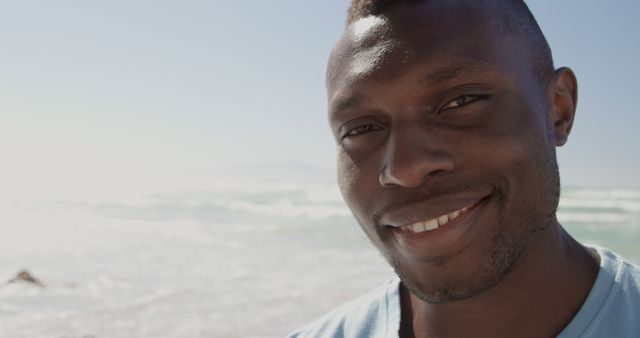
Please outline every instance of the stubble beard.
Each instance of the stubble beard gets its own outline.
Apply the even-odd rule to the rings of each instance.
[[[553,147],[543,158],[540,169],[536,171],[535,181],[543,187],[539,192],[538,199],[521,201],[519,209],[507,216],[507,198],[510,189],[504,180],[497,180],[494,185],[496,199],[499,205],[499,222],[494,228],[494,233],[490,242],[481,254],[483,263],[472,275],[453,278],[441,282],[428,285],[418,282],[421,278],[427,280],[430,276],[422,276],[416,277],[415,271],[411,271],[399,260],[392,255],[383,247],[379,247],[380,251],[399,276],[404,286],[413,294],[425,302],[436,304],[444,304],[472,298],[482,294],[496,287],[517,265],[521,258],[529,250],[537,235],[549,227],[555,220],[555,213],[558,203],[560,191],[559,171]],[[451,257],[442,257],[431,263],[433,269],[442,268],[451,263]],[[515,221],[507,223],[508,217]]]

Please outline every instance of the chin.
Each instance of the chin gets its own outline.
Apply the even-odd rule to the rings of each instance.
[[[397,273],[405,287],[413,294],[425,302],[436,304],[443,304],[470,299],[486,292],[498,285],[512,270],[522,254],[522,250],[510,244],[502,235],[497,234],[491,244],[492,249],[482,253],[482,260],[473,264],[470,269],[459,271],[448,271],[457,265],[457,257],[442,258],[429,263],[422,267],[410,266],[388,256],[387,259]]]
[[[555,220],[552,203],[548,201],[539,201],[532,203],[517,203],[511,206],[513,202],[508,200],[508,189],[498,196],[498,215],[492,214],[498,221],[485,230],[492,233],[485,238],[480,238],[472,244],[446,256],[436,257],[428,261],[412,260],[390,247],[381,248],[385,257],[401,279],[404,286],[414,295],[427,303],[442,304],[467,300],[481,295],[499,285],[518,265],[543,232]]]
[[[441,281],[435,281],[427,276],[413,276],[397,269],[396,270],[403,283],[411,293],[426,302],[436,304],[443,304],[471,299],[490,290],[499,284],[510,272],[517,261],[517,257],[510,256],[498,261],[494,261],[492,265],[476,272],[470,276],[453,277],[445,279]]]

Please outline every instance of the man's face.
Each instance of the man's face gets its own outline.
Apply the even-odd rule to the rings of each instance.
[[[559,183],[551,127],[546,116],[549,106],[546,91],[531,64],[526,42],[506,31],[496,13],[500,9],[455,5],[448,2],[428,2],[418,5],[399,5],[380,17],[367,17],[351,24],[332,53],[327,75],[330,122],[338,147],[338,181],[343,196],[365,233],[396,270],[405,284],[416,295],[428,302],[448,302],[472,297],[495,286],[510,271],[521,255],[533,246],[539,232],[555,222]]]

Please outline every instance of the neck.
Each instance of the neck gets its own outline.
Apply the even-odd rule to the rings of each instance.
[[[425,302],[408,292],[404,286],[401,290],[402,312],[401,337],[463,337],[467,336],[480,337],[549,337],[557,335],[571,320],[584,302],[598,273],[598,264],[595,258],[581,245],[565,232],[558,223],[554,222],[556,226],[550,227],[538,236],[527,251],[521,256],[512,270],[497,286],[473,298],[444,304],[433,304]]]

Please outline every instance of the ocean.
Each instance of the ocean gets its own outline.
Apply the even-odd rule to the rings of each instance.
[[[150,186],[135,192],[101,195],[71,194],[49,198],[13,200],[5,197],[0,206],[0,337],[103,338],[152,337],[156,338],[239,337],[279,337],[346,301],[364,293],[391,278],[394,274],[362,233],[343,203],[335,183],[330,181],[292,180],[227,181],[200,182],[187,186],[175,185],[171,187]],[[594,189],[567,187],[563,189],[558,218],[568,231],[583,242],[609,247],[635,262],[640,263],[640,189]],[[43,284],[7,282],[24,270]]]

